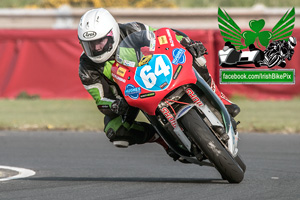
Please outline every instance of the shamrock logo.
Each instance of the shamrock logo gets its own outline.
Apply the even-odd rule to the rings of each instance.
[[[247,30],[242,33],[242,37],[243,37],[245,41],[245,45],[248,46],[251,44],[254,44],[255,40],[257,42],[256,38],[257,40],[257,37],[259,41],[263,46],[267,47],[269,43],[272,38],[272,33],[269,31],[261,31],[265,25],[265,21],[262,19],[258,20],[252,20],[249,22],[249,26],[252,31]],[[256,43],[259,48],[261,48],[258,43]]]

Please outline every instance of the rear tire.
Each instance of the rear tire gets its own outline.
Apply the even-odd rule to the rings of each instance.
[[[219,172],[223,178],[227,180],[230,183],[239,183],[243,180],[244,176],[244,172],[243,170],[228,151],[225,148],[211,131],[203,120],[199,115],[196,110],[192,109],[180,119],[181,123],[184,127],[188,135],[194,142],[203,152],[206,156]]]

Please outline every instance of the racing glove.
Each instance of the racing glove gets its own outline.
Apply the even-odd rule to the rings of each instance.
[[[198,58],[204,55],[205,54],[207,54],[207,50],[204,46],[202,42],[198,41],[194,41],[192,40],[188,37],[184,37],[183,39],[182,37],[181,43],[180,41],[181,45],[182,45],[191,53],[193,57]]]
[[[122,115],[125,114],[129,107],[126,101],[124,100],[126,99],[121,98],[123,99],[118,99],[114,101],[111,105],[111,110],[118,115]]]
[[[206,68],[206,60],[203,55],[206,54],[207,54],[207,50],[202,43],[203,42],[198,41],[194,41],[192,40],[188,37],[183,37],[180,43],[189,51],[194,58],[194,64],[195,66],[199,66],[199,68]]]

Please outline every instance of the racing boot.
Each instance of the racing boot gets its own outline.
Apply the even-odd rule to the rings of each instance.
[[[122,122],[122,121],[121,115],[113,119],[111,119],[107,116],[105,116],[104,123],[105,121],[105,126],[104,131],[111,142],[117,147],[122,148],[126,148],[131,145],[138,144],[143,144],[153,140],[154,141],[153,137],[155,133],[155,130],[151,125],[144,122],[132,122],[134,123]]]
[[[233,103],[229,104],[231,105],[225,105],[225,106],[229,113],[233,118],[237,116],[240,112],[240,110],[239,106]]]

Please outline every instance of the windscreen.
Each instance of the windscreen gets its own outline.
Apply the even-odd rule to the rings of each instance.
[[[142,61],[151,59],[152,56],[155,50],[155,36],[154,32],[148,30],[144,30],[142,31],[135,32],[127,36],[120,44],[117,50],[116,58],[117,62],[123,65],[130,67],[135,67],[142,66],[144,62]]]

